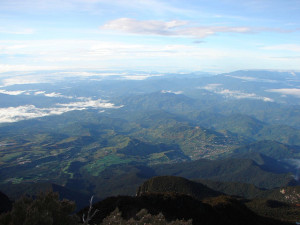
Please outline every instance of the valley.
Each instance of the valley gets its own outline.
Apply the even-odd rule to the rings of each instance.
[[[289,79],[289,73],[260,71],[250,72],[255,79],[247,82],[242,78],[250,75],[248,71],[238,71],[230,74],[211,76],[186,75],[184,79],[179,77],[175,79],[172,75],[168,75],[140,80],[106,79],[92,82],[87,79],[79,86],[75,79],[71,90],[63,87],[69,83],[60,82],[57,86],[52,85],[47,88],[47,92],[57,93],[50,95],[41,90],[34,91],[43,94],[33,95],[28,90],[36,88],[36,84],[8,86],[6,92],[19,90],[21,94],[15,95],[6,94],[15,98],[13,102],[6,102],[0,107],[12,107],[11,110],[21,107],[26,96],[35,106],[30,109],[30,114],[39,113],[41,109],[61,110],[68,105],[68,111],[55,115],[35,115],[31,118],[15,116],[18,121],[0,124],[0,176],[0,190],[7,190],[14,196],[12,187],[43,182],[59,184],[83,193],[94,194],[100,198],[114,194],[133,194],[139,183],[150,177],[158,175],[177,175],[192,179],[206,179],[215,181],[248,183],[263,188],[272,188],[290,185],[300,185],[297,177],[300,154],[299,106],[295,100],[291,105],[293,97],[285,97],[285,101],[274,92],[263,92],[262,88],[282,88],[291,83],[275,82],[279,77],[284,81]],[[235,90],[229,95],[220,93],[230,88]],[[107,107],[108,100],[95,100],[105,97],[111,100],[111,107]],[[82,97],[71,97],[73,93],[81,93]],[[36,113],[34,107],[42,107]],[[270,83],[266,78],[276,80]],[[121,185],[128,188],[118,189]],[[252,83],[258,88],[253,89]],[[165,91],[172,87],[172,91]]]

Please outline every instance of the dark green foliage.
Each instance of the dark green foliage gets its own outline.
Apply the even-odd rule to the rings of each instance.
[[[130,140],[126,147],[122,148],[116,152],[121,153],[130,156],[132,155],[137,156],[146,156],[154,153],[158,153],[166,151],[174,150],[181,151],[178,146],[174,145],[173,146],[169,146],[165,144],[153,145],[154,144],[145,143],[141,141],[136,139],[131,139],[133,140]]]
[[[199,184],[180,177],[164,176],[152,178],[143,183],[138,189],[137,196],[140,196],[146,193],[168,193],[173,192],[188,195],[198,199],[201,199],[205,202],[215,207],[215,209],[221,209],[220,213],[225,217],[232,214],[230,212],[226,212],[226,207],[223,205],[229,205],[234,208],[235,211],[239,211],[238,214],[241,217],[247,217],[247,211],[244,206],[236,199],[229,196],[222,196],[222,193],[213,190],[223,191],[231,195],[240,196],[252,199],[253,200],[246,201],[248,206],[255,212],[260,215],[282,220],[282,219],[291,221],[296,219],[297,212],[300,213],[300,208],[295,206],[295,204],[300,203],[300,192],[299,190],[300,186],[281,188],[270,190],[266,190],[257,188],[253,185],[249,184],[235,183],[225,183],[201,180]],[[276,215],[277,211],[281,210],[284,211]],[[208,184],[209,188],[202,184]],[[284,215],[281,219],[281,215]]]
[[[140,196],[146,193],[165,193],[172,192],[179,193],[191,196],[198,199],[201,199],[209,197],[213,197],[223,194],[221,193],[213,190],[202,184],[193,182],[184,178],[180,177],[172,176],[159,176],[150,179],[145,182],[139,187],[137,192],[137,196]]]
[[[12,203],[10,199],[5,194],[0,191],[0,214],[4,212],[10,211],[12,207]]]
[[[284,221],[289,221],[293,223],[294,223],[300,219],[299,217],[300,213],[300,207],[297,207],[295,204],[285,203],[279,201],[267,199],[255,199],[250,201],[246,202],[246,206],[254,212],[262,216],[276,219]]]
[[[219,132],[209,129],[197,126],[192,126],[186,123],[178,122],[174,124],[159,124],[156,126],[150,127],[147,129],[142,129],[134,134],[134,136],[142,140],[154,143],[164,143],[170,145],[175,145],[179,146],[182,151],[193,160],[198,159],[203,157],[210,158],[216,158],[220,155],[230,152],[233,148],[242,144],[249,143],[244,140],[237,137],[229,133]]]
[[[130,111],[141,111],[158,110],[162,110],[171,112],[182,113],[193,111],[198,107],[195,100],[184,95],[171,93],[155,92],[153,93],[140,95],[136,95],[117,100],[117,103],[125,105],[123,109]]]
[[[3,215],[0,219],[0,224],[15,225],[69,225],[73,225],[77,223],[78,219],[76,215],[72,215],[75,209],[75,203],[68,200],[64,200],[60,201],[57,193],[48,192],[39,194],[36,199],[34,199],[27,197],[23,197],[14,203],[13,206],[12,211],[8,213]]]
[[[292,146],[280,143],[276,141],[271,141],[263,140],[265,141],[260,141],[243,146],[235,149],[233,153],[260,153],[278,160],[281,160],[287,158],[293,158],[299,156],[300,156],[300,147],[298,146]]]
[[[253,159],[239,158],[220,160],[200,160],[181,163],[158,165],[148,166],[132,163],[124,165],[115,165],[106,169],[97,177],[91,179],[87,177],[70,180],[67,185],[70,189],[75,189],[79,191],[90,187],[94,194],[99,197],[106,197],[119,194],[126,195],[134,195],[139,185],[148,179],[155,176],[163,176],[167,175],[174,176],[180,176],[189,179],[206,179],[222,182],[231,182],[228,188],[220,189],[216,188],[217,191],[226,191],[226,193],[248,197],[248,194],[243,195],[243,192],[247,193],[249,190],[249,194],[253,191],[251,196],[255,196],[255,191],[246,184],[252,184],[260,188],[272,188],[290,185],[299,185],[299,182],[295,181],[293,175],[286,172],[285,164],[280,164],[276,161],[259,154],[257,155],[247,155]],[[236,192],[232,191],[235,190],[234,183],[246,183],[245,187],[237,185]],[[215,189],[213,185],[211,189]],[[233,192],[227,192],[227,190]]]
[[[263,129],[259,130],[255,136],[256,140],[274,140],[283,143],[291,145],[300,145],[300,130],[289,126],[283,125],[268,125],[270,126],[265,126]]]
[[[269,124],[261,121],[252,116],[244,114],[233,114],[228,116],[211,113],[200,112],[194,119],[203,126],[211,128],[218,130],[226,130],[238,135],[241,138],[245,138],[250,141],[254,141],[268,140],[280,142],[285,144],[294,145],[300,145],[300,130],[294,128],[290,126],[279,124],[274,125],[273,123]]]
[[[146,209],[150,214],[156,217],[161,213],[167,221],[184,220],[186,221],[192,219],[193,224],[210,225],[228,224],[235,225],[245,224],[248,225],[263,225],[290,224],[287,223],[265,218],[257,215],[246,207],[241,200],[235,198],[223,196],[216,197],[200,201],[190,196],[177,193],[166,193],[162,194],[154,193],[148,193],[137,197],[121,196],[108,198],[100,202],[96,203],[93,207],[99,210],[91,222],[91,224],[99,224],[103,221],[118,207],[120,214],[116,215],[119,219],[119,221],[132,221],[131,217],[138,220],[137,215],[142,209]],[[87,208],[78,214],[81,215],[88,210]]]
[[[227,130],[233,132],[231,133],[236,133],[240,135],[251,137],[255,135],[258,131],[262,129],[262,128],[265,124],[262,122],[250,116],[238,114],[232,114],[234,115],[225,116],[217,118],[208,125],[211,126],[219,130]]]
[[[190,162],[186,162],[173,164],[152,166],[157,175],[171,175],[184,177],[190,179],[208,179],[217,181],[228,182],[236,182],[253,184],[258,187],[263,188],[273,188],[283,186],[287,186],[291,182],[295,180],[291,174],[281,173],[271,171],[272,167],[267,157],[259,157],[260,163],[256,162],[257,159],[241,158],[233,158],[221,160],[206,160],[202,159]]]
[[[241,183],[233,182],[224,182],[208,180],[200,179],[198,179],[194,181],[205,185],[214,190],[225,193],[225,194],[235,196],[239,196],[244,198],[248,198],[266,197],[267,195],[268,190],[259,188],[252,184]]]
[[[90,195],[86,195],[81,192],[72,190],[63,186],[55,184],[49,183],[21,183],[23,184],[8,185],[4,185],[3,187],[3,191],[12,199],[18,199],[22,197],[24,195],[30,196],[34,196],[41,192],[49,192],[49,191],[58,193],[59,195],[60,200],[67,199],[76,202],[76,210],[79,210],[87,205],[88,205],[88,200],[90,197]]]
[[[169,222],[167,221],[162,213],[160,213],[156,215],[152,215],[145,209],[143,209],[137,213],[134,217],[128,220],[123,219],[121,215],[121,213],[117,208],[116,210],[112,212],[109,216],[104,219],[101,224],[104,225],[118,225],[122,224],[127,225],[153,225],[151,224],[158,225],[192,225],[192,220],[184,221],[186,220],[178,220]]]
[[[238,196],[249,199],[266,199],[278,201],[290,204],[290,203],[295,204],[300,201],[300,186],[293,186],[285,187],[270,189],[262,189],[257,187],[252,184],[241,183],[233,182],[220,182],[209,180],[195,180],[195,181],[205,185],[212,189],[216,191],[222,192],[228,195]]]

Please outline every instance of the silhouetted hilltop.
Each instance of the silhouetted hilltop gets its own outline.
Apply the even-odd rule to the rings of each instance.
[[[171,176],[157,176],[159,177],[154,177],[150,179],[145,182],[139,187],[137,192],[137,196],[140,196],[147,193],[166,193],[170,192],[179,193],[191,196],[198,199],[201,199],[209,197],[213,197],[221,195],[223,193],[215,191],[200,183],[197,183],[181,177]]]
[[[291,187],[274,190],[273,194],[279,195],[283,200],[259,199],[253,199],[249,200],[242,198],[225,195],[202,184],[191,181],[184,178],[172,176],[161,176],[152,178],[144,182],[139,188],[136,196],[119,196],[109,197],[94,204],[92,214],[97,210],[96,214],[88,224],[100,224],[104,221],[107,224],[136,224],[137,221],[141,222],[142,213],[147,219],[149,224],[155,224],[163,219],[165,222],[178,221],[174,224],[192,224],[211,225],[218,225],[222,224],[238,225],[242,224],[251,225],[283,225],[294,224],[298,219],[300,209],[297,205],[299,201],[299,187]],[[55,215],[65,215],[55,218],[56,224],[67,224],[63,222],[67,217],[69,222],[82,218],[83,214],[88,215],[89,206],[83,209],[74,215],[75,204],[65,199],[60,201],[58,194],[51,191],[44,194],[40,194],[35,198],[23,197],[16,202],[12,211],[6,214],[0,215],[0,224],[10,224],[15,225],[23,223],[16,223],[14,218],[18,218],[18,221],[32,221],[34,215],[38,218],[39,224],[43,223],[45,219],[41,213],[47,211],[47,219],[54,219]],[[61,190],[59,186],[57,191],[59,191],[67,197],[67,189]],[[29,214],[23,212],[30,210]],[[283,202],[284,199],[288,199],[288,201]],[[9,199],[5,196],[3,199]]]
[[[122,216],[126,220],[128,220],[135,217],[140,210],[145,209],[152,215],[156,215],[161,212],[168,221],[181,220],[187,220],[192,219],[193,224],[210,225],[225,224],[238,225],[242,224],[251,225],[274,225],[279,224],[283,225],[289,223],[278,221],[260,216],[256,214],[249,209],[238,199],[226,196],[222,196],[214,197],[201,201],[190,196],[177,193],[147,193],[134,197],[126,196],[110,197],[93,205],[94,208],[100,210],[91,221],[90,224],[99,224],[117,208],[118,208]],[[89,208],[86,208],[77,214],[79,215],[86,214]]]
[[[4,212],[10,211],[12,207],[12,203],[8,197],[8,195],[7,197],[4,193],[0,192],[0,214]]]

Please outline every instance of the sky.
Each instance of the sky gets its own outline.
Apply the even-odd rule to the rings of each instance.
[[[22,71],[61,70],[67,71],[112,70],[136,70],[166,72],[189,72],[193,71],[224,72],[245,69],[300,70],[300,0],[249,0],[245,1],[235,0],[134,0],[0,0],[0,75],[9,72],[18,73]]]

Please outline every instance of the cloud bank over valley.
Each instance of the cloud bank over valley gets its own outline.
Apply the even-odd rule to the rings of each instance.
[[[46,91],[36,91],[32,94],[28,91],[9,91],[1,90],[0,93],[12,95],[23,95],[21,94],[30,95],[33,97],[42,95],[48,98],[65,98],[71,101],[67,103],[55,103],[48,107],[36,107],[35,105],[29,104],[24,105],[20,105],[16,107],[0,107],[0,123],[7,123],[36,118],[54,115],[58,115],[62,114],[66,112],[77,110],[96,109],[115,109],[123,106],[117,106],[105,100],[99,99],[93,99],[89,97],[79,97],[65,96],[55,92],[49,93],[44,92]]]
[[[223,97],[227,98],[244,99],[250,99],[261,100],[265,102],[274,102],[274,100],[268,97],[260,96],[254,93],[248,93],[241,91],[237,90],[233,90],[222,88],[222,84],[209,84],[203,87],[199,87],[199,89],[203,89],[214,93],[216,94],[223,95]]]

